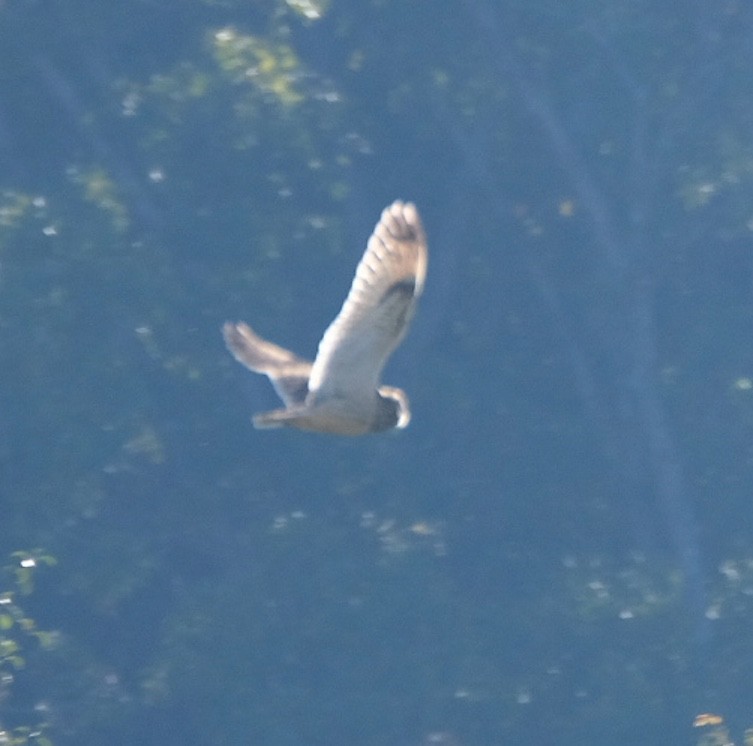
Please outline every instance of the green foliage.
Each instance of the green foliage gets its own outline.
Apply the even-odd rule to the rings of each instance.
[[[53,742],[39,730],[30,728],[23,726],[12,729],[12,732],[0,731],[0,743],[3,746],[53,746]]]
[[[218,31],[213,35],[213,49],[215,58],[224,75],[234,84],[250,82],[262,92],[272,93],[282,106],[291,106],[303,102],[304,96],[294,88],[296,79],[300,77],[301,64],[292,48],[283,44],[272,45],[262,38],[240,34],[234,29],[229,27]]]
[[[14,681],[14,674],[26,666],[25,651],[31,641],[44,650],[52,650],[57,644],[57,635],[38,629],[34,620],[28,616],[16,599],[17,595],[28,596],[33,590],[33,576],[39,568],[54,566],[57,560],[41,550],[28,551],[16,551],[11,556],[13,561],[2,569],[11,589],[0,592],[0,699],[4,700],[8,697]],[[52,742],[46,735],[47,727],[44,723],[34,726],[16,726],[9,730],[4,728],[4,724],[0,720],[0,743],[12,746],[51,746]]]

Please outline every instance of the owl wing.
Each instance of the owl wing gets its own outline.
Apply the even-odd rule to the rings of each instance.
[[[350,291],[340,312],[323,335],[309,380],[310,399],[319,400],[328,397],[349,398],[373,396],[377,388],[384,365],[391,354],[405,336],[424,285],[428,259],[426,238],[417,209],[413,204],[396,201],[384,210],[368,242],[366,251],[358,266]]]
[[[312,364],[288,350],[261,338],[246,324],[242,322],[236,323],[226,322],[223,327],[223,334],[228,350],[232,353],[236,360],[252,371],[267,375],[279,396],[287,406],[302,405],[308,393],[308,381]]]

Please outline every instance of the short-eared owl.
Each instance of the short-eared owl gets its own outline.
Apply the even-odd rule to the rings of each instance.
[[[295,427],[300,429],[345,435],[356,435],[406,427],[411,419],[408,398],[401,389],[380,384],[381,373],[389,357],[405,336],[424,285],[428,258],[426,239],[419,215],[413,204],[396,201],[384,210],[371,236],[342,309],[323,336],[313,363],[261,338],[245,323],[224,323],[223,334],[228,348],[237,360],[252,371],[267,375],[286,407],[257,415],[252,419],[257,428]]]

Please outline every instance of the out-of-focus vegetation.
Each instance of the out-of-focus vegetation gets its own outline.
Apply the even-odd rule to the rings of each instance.
[[[28,617],[17,596],[27,596],[32,592],[34,575],[39,567],[55,565],[55,559],[39,550],[31,552],[19,551],[13,553],[11,564],[3,568],[3,582],[8,588],[0,593],[0,703],[11,703],[10,723],[4,717],[0,721],[0,743],[10,746],[51,746],[52,741],[46,736],[47,726],[44,722],[29,725],[16,723],[39,719],[43,712],[37,711],[30,713],[25,717],[13,711],[12,691],[18,674],[26,667],[27,648],[31,645],[35,654],[39,650],[52,650],[56,643],[56,634],[38,629],[34,619]]]
[[[42,628],[61,631],[54,654],[36,656],[12,688],[31,703],[40,689],[55,744],[230,742],[281,744],[693,743],[698,712],[726,712],[699,737],[742,732],[751,724],[753,543],[749,532],[753,427],[751,320],[753,197],[751,9],[735,0],[677,8],[649,2],[497,2],[437,3],[186,0],[182,3],[6,0],[0,7],[0,541],[7,554],[19,546],[46,546],[60,561],[53,583],[42,577],[30,602]],[[414,329],[387,376],[409,390],[416,415],[406,434],[353,442],[252,431],[247,415],[274,400],[263,382],[248,378],[223,349],[219,329],[225,318],[247,319],[264,334],[309,356],[344,296],[365,239],[384,204],[397,197],[416,200],[428,227],[432,253],[429,283]],[[29,635],[14,596],[0,620],[9,668]]]

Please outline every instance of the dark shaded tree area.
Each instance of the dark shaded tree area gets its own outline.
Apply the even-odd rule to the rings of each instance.
[[[704,710],[723,712],[736,734],[750,725],[752,536],[750,514],[753,371],[750,349],[753,205],[751,10],[742,3],[659,3],[436,1],[343,3],[131,0],[123,3],[6,0],[0,7],[0,550],[39,546],[58,559],[26,604],[44,629],[58,630],[55,649],[35,651],[0,700],[2,726],[46,721],[56,743],[486,744],[511,743],[694,743],[693,716]],[[365,238],[383,206],[398,196],[418,202],[432,244],[429,281],[416,324],[386,376],[410,392],[415,418],[406,434],[351,441],[252,431],[247,416],[274,401],[265,383],[246,376],[223,349],[218,328],[226,318],[248,319],[259,331],[308,356],[340,305]]]

